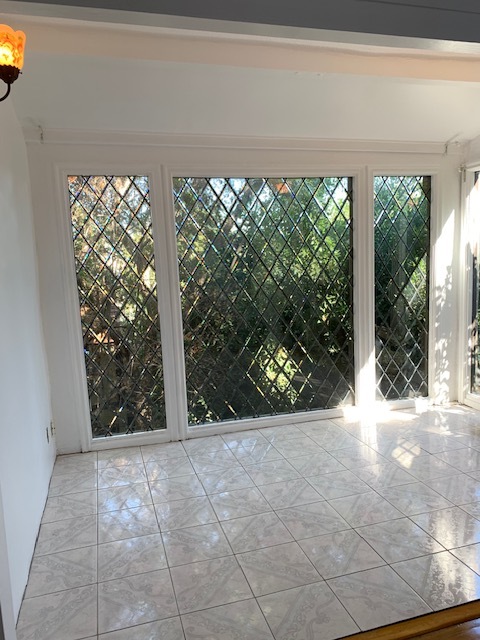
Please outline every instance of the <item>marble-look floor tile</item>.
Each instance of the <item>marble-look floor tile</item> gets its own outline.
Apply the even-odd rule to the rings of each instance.
[[[345,467],[348,469],[357,469],[363,467],[384,463],[387,461],[376,451],[367,445],[359,444],[352,447],[344,448],[332,451],[332,455]]]
[[[461,447],[451,447],[454,448],[473,448],[478,450],[480,447],[480,434],[478,429],[471,430],[467,427],[466,429],[462,429],[458,434],[461,439],[463,443]]]
[[[178,611],[169,571],[166,569],[99,583],[98,588],[98,629],[100,634],[178,615]]]
[[[474,472],[469,472],[468,475],[473,478],[477,480],[480,480],[480,471],[472,471]]]
[[[98,475],[98,489],[104,489],[112,487],[127,486],[137,483],[143,483],[147,481],[144,465],[142,464],[134,464],[116,467],[109,467],[99,470]]]
[[[287,542],[294,541],[288,530],[275,513],[269,512],[261,514],[225,521],[221,523],[223,529],[232,548],[235,553],[240,553]]]
[[[207,473],[198,474],[198,477],[202,484],[207,494],[222,493],[226,491],[230,491],[254,486],[253,482],[242,466],[238,462],[236,465],[228,469]]]
[[[197,474],[204,473],[208,473],[226,470],[231,468],[240,467],[240,464],[237,459],[230,450],[220,450],[222,451],[205,452],[207,453],[191,455],[190,460]]]
[[[85,516],[82,517],[42,524],[40,528],[34,555],[43,555],[94,545],[97,543],[97,516]]]
[[[141,625],[117,631],[111,632],[98,636],[98,640],[185,640],[181,622],[179,617],[175,617]]]
[[[97,634],[97,585],[90,585],[47,595],[25,599],[22,605],[17,626],[17,640],[78,640]]]
[[[111,467],[125,466],[135,464],[143,464],[143,458],[141,452],[140,447],[124,447],[120,448],[98,451],[98,467],[99,469]]]
[[[53,497],[76,493],[97,490],[97,471],[92,471],[87,473],[82,472],[65,475],[57,475],[52,477],[50,483],[48,496]]]
[[[418,558],[394,564],[392,568],[412,587],[433,610],[439,610],[454,606],[480,598],[480,576],[447,551]]]
[[[357,532],[369,543],[371,547],[385,559],[387,563],[391,563],[414,558],[420,556],[445,550],[442,546],[417,525],[408,518],[404,518],[358,528]]]
[[[402,513],[374,491],[370,492],[336,499],[329,502],[351,526],[354,527],[375,523],[402,517]]]
[[[274,640],[258,605],[254,599],[249,599],[183,615],[182,618],[186,636],[186,640]]]
[[[323,433],[311,435],[311,438],[325,450],[331,452],[344,448],[347,448],[355,446],[359,444],[358,440],[344,430],[338,427],[327,428]]]
[[[476,518],[476,519],[480,520],[480,502],[472,502],[474,503],[467,504],[463,504],[461,505],[461,509],[465,511]]]
[[[309,437],[304,435],[299,435],[298,438],[281,441],[277,441],[275,444],[276,449],[287,459],[294,458],[312,454],[318,454],[324,452],[321,446]]]
[[[162,480],[168,478],[189,475],[193,475],[195,471],[192,466],[188,457],[182,457],[178,458],[169,458],[162,460],[151,461],[145,464],[146,473],[149,482],[154,482],[158,480]]]
[[[451,553],[465,564],[472,569],[478,574],[480,574],[480,542],[475,544],[466,546],[455,549],[450,549]]]
[[[153,505],[136,508],[103,513],[98,515],[98,540],[99,544],[113,541],[159,533],[159,529]]]
[[[257,600],[274,634],[276,640],[332,640],[356,633],[360,630],[325,582],[300,587],[261,597]]]
[[[41,556],[34,556],[31,565],[25,597],[29,598],[97,583],[97,550],[95,546],[90,546],[68,551]]]
[[[235,457],[242,465],[246,466],[263,462],[267,462],[275,460],[282,459],[283,457],[274,446],[265,439],[261,441],[252,446],[244,447],[238,447],[233,450]]]
[[[464,474],[453,476],[445,478],[441,478],[429,481],[429,485],[440,494],[456,505],[461,505],[474,502],[480,500],[480,481]]]
[[[226,443],[229,449],[233,451],[239,448],[249,448],[262,443],[266,443],[266,439],[259,430],[253,429],[249,430],[239,431],[226,434],[222,434],[222,438]]]
[[[415,437],[416,442],[426,451],[431,454],[435,454],[454,449],[459,449],[468,446],[468,439],[459,434],[451,434],[448,436],[444,436],[432,433],[423,433]]]
[[[424,482],[435,478],[457,475],[458,471],[457,469],[438,457],[428,454],[412,458],[405,457],[396,459],[394,463],[398,464],[405,470],[417,479]]]
[[[296,540],[325,534],[350,528],[350,525],[325,501],[292,507],[285,509],[279,509],[276,513]]]
[[[217,435],[215,436],[211,436],[195,438],[190,439],[183,442],[183,445],[186,451],[189,456],[199,455],[215,451],[224,450],[228,450],[228,446],[221,436]]]
[[[453,507],[446,509],[426,513],[411,517],[411,519],[447,549],[468,545],[480,542],[480,522],[459,507]]]
[[[379,493],[404,514],[409,516],[445,508],[452,506],[450,502],[430,487],[423,483],[418,482],[399,486],[378,489]]]
[[[385,566],[331,579],[328,583],[361,630],[371,629],[431,612],[431,608],[415,593],[412,588],[397,575],[390,567]]]
[[[226,520],[258,514],[273,510],[261,493],[257,487],[242,489],[211,495],[209,499],[214,509],[219,520]]]
[[[465,473],[467,472],[480,471],[480,451],[467,447],[467,448],[445,451],[436,455],[436,457],[460,471]]]
[[[265,485],[259,485],[260,490],[273,509],[278,509],[284,507],[290,507],[319,501],[323,499],[321,495],[303,478]]]
[[[397,440],[395,434],[384,431],[381,427],[376,425],[377,424],[370,425],[364,428],[357,424],[356,428],[352,432],[359,440],[362,444],[366,444],[379,452],[379,447],[389,445]]]
[[[186,456],[187,454],[181,442],[172,442],[168,443],[140,446],[144,463],[146,463],[157,460],[161,460],[171,458],[176,458]]]
[[[201,482],[196,476],[188,475],[190,476],[182,476],[158,481],[150,484],[150,488],[154,504],[175,500],[186,499],[186,498],[204,496],[205,491]]]
[[[319,572],[322,577],[326,579],[377,567],[385,564],[384,560],[353,530],[346,530],[298,541],[301,547]]]
[[[315,476],[338,471],[344,471],[345,467],[329,453],[325,451],[300,457],[293,458],[289,460],[290,464],[300,473],[302,477]]]
[[[300,478],[300,475],[287,460],[282,458],[282,459],[269,462],[254,464],[245,467],[249,475],[256,485],[260,485],[280,482],[293,479]]]
[[[172,501],[156,504],[155,508],[161,532],[170,530],[208,524],[217,522],[217,518],[209,500],[205,495],[198,497]]]
[[[292,542],[245,553],[236,556],[255,596],[263,595],[323,580],[297,543]]]
[[[107,489],[98,490],[98,513],[135,508],[152,504],[152,499],[149,487],[147,483],[140,483],[128,486],[114,487]]]
[[[370,486],[375,489],[397,486],[415,482],[417,480],[404,470],[393,463],[388,463],[384,464],[376,464],[359,468],[353,470],[354,474]]]
[[[303,436],[305,434],[298,429],[295,425],[289,425],[270,427],[266,427],[259,430],[262,435],[269,441],[273,443],[278,442],[285,440],[296,439]]]
[[[232,555],[232,551],[219,524],[204,525],[169,531],[162,534],[163,541],[167,555],[168,562],[170,567],[178,565],[206,560],[224,556]]]
[[[381,438],[376,441],[371,443],[370,446],[382,455],[389,462],[397,464],[409,472],[409,468],[412,464],[414,460],[420,456],[425,456],[429,455],[416,443],[412,442],[401,436],[399,437],[393,436],[391,437]]]
[[[96,471],[98,467],[97,462],[97,452],[90,452],[88,453],[61,455],[57,456],[52,474],[52,476],[70,474],[88,474]]]
[[[330,430],[335,430],[344,431],[331,420],[325,419],[318,419],[304,422],[296,422],[295,426],[305,434],[311,437],[314,435],[321,435]]]
[[[97,491],[84,492],[71,494],[48,498],[46,504],[42,520],[42,523],[52,522],[78,517],[93,515],[97,512]]]
[[[167,567],[165,553],[160,534],[154,534],[145,536],[120,540],[98,545],[98,582],[121,578],[132,575],[163,569]]]
[[[251,598],[253,594],[235,557],[229,556],[206,561],[173,567],[171,573],[180,613],[187,613]]]
[[[477,458],[480,447],[480,419],[475,411],[465,414],[478,416],[471,425],[456,407],[448,417],[444,410],[416,415],[412,412],[391,412],[386,420],[320,420],[191,440],[189,456],[182,443],[176,442],[57,457],[23,610],[37,601],[50,608],[50,598],[93,587],[96,578],[101,585],[168,571],[162,536],[169,537],[186,564],[172,567],[171,571],[188,569],[190,577],[183,582],[202,603],[181,617],[192,621],[188,639],[244,637],[273,638],[263,620],[249,632],[249,610],[260,616],[250,586],[261,599],[281,599],[287,595],[325,589],[328,582],[357,576],[373,592],[371,572],[389,563],[403,573],[398,584],[408,587],[407,583],[436,609],[470,600],[472,589],[476,595],[480,573],[480,469]],[[177,608],[167,617],[103,632],[94,627],[78,636],[73,629],[49,627],[43,640],[72,640],[106,640],[185,640]],[[143,529],[131,537],[98,545],[98,573],[95,577],[96,533],[105,529],[104,516],[148,507],[148,518],[136,518],[155,527],[150,534]],[[373,512],[382,511],[382,521],[369,524],[347,522],[334,507],[336,500],[376,494],[404,513],[385,521],[385,503],[374,504]],[[287,640],[330,638],[329,626],[322,623],[318,631],[306,604],[304,623],[291,629],[292,611],[283,603]],[[229,593],[220,575],[218,590],[209,562],[237,569],[238,590]],[[203,475],[209,492],[221,490],[226,477],[236,471],[248,480],[248,487],[207,494],[196,473]],[[208,528],[220,532],[222,556],[202,561],[203,547],[212,543]],[[379,624],[375,616],[390,607],[397,616],[399,598],[388,604],[389,589],[383,589],[386,602],[375,608],[373,616],[364,612],[370,628]],[[230,537],[238,536],[236,550],[252,585],[247,585],[222,526],[231,526]],[[364,497],[364,518],[372,517],[372,498]],[[135,599],[138,589],[124,588],[122,599]],[[121,516],[118,525],[132,535],[129,524]],[[270,518],[271,522],[249,522],[255,515]],[[96,478],[101,477],[101,485],[120,484],[98,489]],[[189,538],[197,534],[199,539],[183,541],[186,530]],[[38,615],[40,635],[45,616]],[[95,622],[95,608],[89,617]],[[353,469],[350,473],[339,460]],[[238,610],[238,625],[233,622]]]
[[[371,491],[371,488],[350,471],[346,470],[307,478],[309,483],[316,489],[323,498],[329,500],[346,496],[354,495]]]

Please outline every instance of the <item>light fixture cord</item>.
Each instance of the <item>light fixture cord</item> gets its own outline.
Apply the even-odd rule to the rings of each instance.
[[[6,99],[10,93],[11,86],[10,82],[8,85],[7,83],[7,90],[4,96],[0,98],[0,102]]]

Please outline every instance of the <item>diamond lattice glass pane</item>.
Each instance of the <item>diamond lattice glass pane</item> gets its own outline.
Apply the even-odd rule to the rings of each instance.
[[[470,384],[472,393],[480,394],[480,352],[479,337],[480,315],[480,290],[479,263],[478,248],[476,251],[477,255],[472,255],[472,303],[471,326],[471,333],[470,338],[471,350],[470,355],[471,375]],[[478,195],[480,189],[480,172],[475,172],[474,181],[474,189]]]
[[[191,424],[276,414],[339,406],[353,402],[352,260],[351,241],[351,180],[347,178],[248,178],[174,178],[174,192],[184,337],[189,420]]]
[[[429,278],[429,241],[431,177],[389,176],[374,178],[375,246],[375,329],[377,376],[377,399],[396,399],[428,395],[428,300]]]
[[[144,176],[69,176],[68,180],[75,259],[93,436],[97,437],[166,428],[161,350],[148,179]]]

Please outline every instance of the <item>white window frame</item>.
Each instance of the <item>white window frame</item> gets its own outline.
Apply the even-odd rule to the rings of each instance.
[[[474,179],[475,173],[480,171],[480,165],[476,163],[468,167],[463,167],[461,171],[461,198],[462,204],[461,247],[458,258],[458,268],[460,276],[458,281],[459,285],[458,297],[459,301],[459,320],[460,334],[458,360],[461,364],[459,368],[458,393],[459,398],[465,405],[480,411],[480,393],[472,393],[471,388],[471,355],[472,351],[471,334],[471,326],[473,294],[473,275],[472,260],[475,255],[480,260],[480,193],[474,190]]]
[[[114,160],[119,154],[114,145],[101,151],[103,159],[91,162],[86,159],[90,145],[74,145],[65,152],[57,147],[49,154],[51,159],[57,154],[73,158],[77,151],[84,161],[52,161],[56,186],[56,219],[61,221],[57,241],[62,265],[62,285],[65,311],[70,330],[68,352],[74,377],[75,410],[81,432],[81,446],[84,451],[169,441],[282,424],[338,417],[345,414],[342,408],[229,421],[198,426],[188,426],[181,309],[176,252],[176,239],[172,184],[172,177],[251,176],[311,177],[347,176],[353,179],[352,223],[353,230],[354,314],[355,408],[371,411],[375,398],[374,291],[373,220],[373,176],[378,175],[428,175],[432,177],[432,193],[430,242],[429,398],[423,399],[429,402],[432,395],[435,372],[435,334],[434,289],[436,223],[438,214],[437,200],[439,165],[433,164],[431,153],[420,161],[413,155],[399,162],[396,154],[366,152],[349,154],[342,149],[333,152],[289,149],[175,147],[125,148],[120,162]],[[167,430],[92,439],[74,259],[70,215],[66,182],[67,175],[148,175],[150,182],[152,221],[154,233],[157,286],[165,378],[165,399],[167,415]],[[404,408],[415,406],[416,400],[382,402],[383,407]],[[143,153],[149,162],[138,162]]]
[[[62,239],[66,312],[72,336],[70,356],[72,361],[76,388],[76,410],[80,418],[82,447],[84,451],[173,441],[185,438],[182,420],[184,409],[181,396],[177,393],[175,385],[181,373],[177,371],[179,362],[177,355],[179,338],[175,320],[175,297],[170,286],[178,275],[172,255],[172,235],[171,218],[163,213],[168,209],[169,203],[163,184],[164,174],[155,166],[135,166],[132,172],[132,164],[100,165],[93,163],[87,167],[79,165],[66,168],[57,167],[57,182],[63,202],[60,230]],[[145,175],[149,182],[150,205],[155,256],[155,268],[157,292],[157,304],[160,324],[163,370],[173,372],[173,375],[164,375],[165,408],[166,412],[166,428],[147,432],[115,435],[103,438],[93,438],[91,424],[85,360],[83,350],[83,336],[79,311],[78,293],[72,237],[71,214],[67,184],[69,175]]]
[[[167,179],[164,188],[168,185],[172,193],[172,182],[175,177],[195,177],[199,178],[212,177],[218,178],[239,177],[275,177],[290,178],[347,177],[352,179],[353,191],[351,220],[353,227],[353,273],[355,273],[356,264],[361,248],[356,242],[355,235],[356,199],[355,194],[358,183],[362,174],[362,169],[357,166],[343,166],[341,172],[332,171],[332,166],[318,171],[312,171],[312,167],[295,170],[286,170],[274,165],[250,165],[246,171],[244,166],[240,169],[234,164],[229,168],[224,165],[220,168],[216,166],[204,166],[200,172],[197,167],[173,167],[166,169]],[[189,425],[187,413],[184,422],[184,432],[187,438],[194,437],[200,437],[266,427],[286,425],[294,423],[339,417],[343,415],[343,408],[332,408],[285,414],[248,418],[196,425]],[[362,335],[362,330],[357,325],[359,321],[362,327],[362,320],[357,321],[354,311],[354,360],[356,364],[357,351],[355,335]],[[182,335],[182,350],[177,354],[182,363],[183,371],[183,388],[185,404],[185,411],[187,406],[184,363],[183,340]],[[358,372],[355,364],[354,386],[355,406],[359,404],[357,396]],[[175,285],[178,290],[179,327],[182,327],[180,292],[178,288],[178,270]],[[173,201],[172,197],[172,208],[170,214],[174,218]],[[354,286],[354,310],[356,303]]]
[[[435,240],[439,231],[438,227],[439,221],[438,191],[439,171],[438,166],[429,166],[421,165],[417,166],[413,163],[406,166],[397,165],[393,168],[376,166],[369,168],[368,177],[368,184],[371,191],[371,215],[372,243],[374,237],[374,177],[379,176],[429,176],[431,181],[430,223],[429,236],[430,245],[429,260],[429,302],[428,343],[428,396],[415,399],[403,399],[387,401],[376,401],[376,405],[387,405],[393,409],[409,408],[422,401],[429,403],[434,396],[434,385],[436,369],[434,356],[435,352],[436,337],[435,314],[435,279],[436,267],[438,259]],[[372,253],[373,257],[372,272],[374,278],[374,248],[372,244]],[[374,342],[374,312],[373,310],[372,333]],[[373,341],[374,364],[375,368],[375,345]],[[373,307],[374,305],[374,283],[373,286]],[[376,388],[372,391],[375,395]]]

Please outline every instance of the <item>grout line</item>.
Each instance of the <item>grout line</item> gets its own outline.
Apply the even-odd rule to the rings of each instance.
[[[350,613],[341,600],[336,594],[326,579],[325,583],[332,593],[337,602],[338,602],[347,614],[349,617],[357,627],[360,633],[361,628],[359,625]]]

